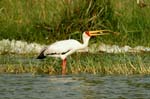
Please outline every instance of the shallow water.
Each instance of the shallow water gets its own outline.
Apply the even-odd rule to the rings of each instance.
[[[53,76],[47,75],[42,75],[22,74],[0,74],[0,99],[138,99],[150,99],[150,76],[135,75],[129,76],[112,76],[92,75],[88,74],[72,75],[68,75],[64,76],[58,75]]]

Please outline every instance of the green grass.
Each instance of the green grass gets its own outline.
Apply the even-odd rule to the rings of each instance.
[[[122,1],[118,0],[74,0],[70,2],[67,0],[52,0],[27,0],[29,1],[23,0],[0,0],[0,39],[9,39],[24,40],[30,42],[35,42],[48,44],[57,40],[63,39],[74,38],[80,40],[81,38],[81,32],[88,30],[107,29],[114,31],[120,32],[120,36],[108,36],[98,37],[95,41],[107,43],[112,44],[126,45],[127,44],[133,46],[139,45],[150,46],[150,32],[149,34],[150,26],[150,22],[149,18],[150,14],[149,6],[143,8],[139,8],[136,3],[136,0],[126,0]],[[150,0],[145,0],[146,4],[150,4]]]
[[[78,74],[82,73],[99,74],[105,74],[112,75],[121,74],[125,75],[136,74],[140,74],[149,75],[150,73],[150,64],[149,60],[150,58],[149,53],[144,53],[136,54],[132,53],[124,54],[114,54],[98,53],[94,54],[84,53],[77,53],[79,54],[74,54],[67,59],[67,74]],[[23,73],[42,74],[61,74],[61,60],[59,59],[51,58],[47,58],[44,60],[38,60],[34,58],[37,56],[30,55],[32,56],[14,55],[3,55],[1,56],[0,57],[0,61],[1,65],[0,66],[0,73],[15,73],[15,74],[19,73]]]

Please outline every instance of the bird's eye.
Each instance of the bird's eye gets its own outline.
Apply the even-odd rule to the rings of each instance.
[[[90,36],[90,35],[89,31],[85,31],[86,35]]]

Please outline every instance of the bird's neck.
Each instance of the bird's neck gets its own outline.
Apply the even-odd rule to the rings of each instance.
[[[87,47],[89,43],[90,37],[86,38],[83,38],[83,48],[86,48]]]

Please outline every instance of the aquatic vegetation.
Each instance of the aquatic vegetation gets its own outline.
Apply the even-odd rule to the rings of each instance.
[[[150,74],[150,64],[149,60],[150,58],[149,53],[134,54],[130,53],[126,54],[118,54],[98,53],[94,54],[86,53],[77,53],[79,54],[74,54],[68,58],[67,73],[70,74],[90,73],[91,74],[107,74],[111,75],[120,74],[126,75],[135,74]],[[57,74],[61,74],[60,59],[57,59],[49,58],[41,61],[36,59],[32,56],[24,57],[26,56],[14,56],[10,55],[8,58],[8,55],[1,55],[0,58],[0,73],[23,73],[42,74],[52,74],[50,75]],[[3,57],[3,61],[2,59]]]

